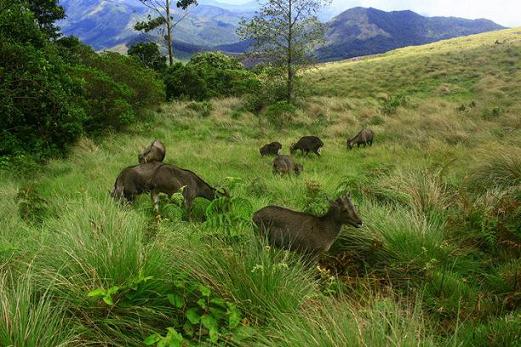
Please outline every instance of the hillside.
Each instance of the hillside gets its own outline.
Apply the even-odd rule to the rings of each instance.
[[[255,115],[244,111],[245,100],[237,98],[217,99],[204,102],[171,102],[151,110],[148,120],[133,126],[127,133],[80,139],[69,157],[53,160],[44,166],[29,166],[23,159],[11,166],[0,165],[0,345],[51,347],[101,345],[119,346],[211,344],[216,340],[224,346],[518,346],[521,336],[521,119],[521,27],[401,49],[368,59],[324,64],[302,75],[306,93],[294,113],[285,114],[283,125],[265,113]],[[137,153],[155,139],[161,139],[167,147],[165,162],[192,170],[213,186],[227,189],[231,197],[212,201],[196,199],[193,221],[187,221],[179,195],[162,199],[161,218],[155,217],[149,195],[140,196],[133,205],[118,204],[108,194],[122,168],[137,164]],[[349,193],[365,226],[359,230],[345,225],[330,252],[317,263],[300,255],[268,246],[251,223],[252,213],[271,204],[315,214],[324,214],[330,199]],[[286,155],[290,145],[303,135],[318,135],[325,143],[321,156],[295,156],[305,169],[299,177],[280,177],[272,174],[272,158],[260,158],[258,147],[278,139]],[[345,141],[366,126],[376,133],[374,146],[347,150]]]
[[[425,17],[411,11],[384,12],[373,8],[364,8],[358,7],[346,11],[337,16],[327,23],[326,45],[318,51],[319,60],[337,60],[386,52],[397,48],[414,45],[420,45],[446,39],[502,29],[502,27],[489,20],[482,19],[478,20],[469,20],[460,18],[438,17]]]

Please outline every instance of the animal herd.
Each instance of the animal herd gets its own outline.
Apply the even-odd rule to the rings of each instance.
[[[269,244],[275,247],[315,254],[328,251],[340,232],[342,225],[349,225],[359,229],[363,224],[349,196],[343,196],[331,202],[328,211],[321,217],[276,206],[267,206],[254,213],[252,219],[260,234],[268,240]],[[193,200],[198,196],[211,201],[220,197],[230,197],[226,190],[213,187],[192,171],[170,164],[165,164],[166,148],[161,141],[155,140],[138,155],[138,165],[126,167],[118,176],[110,193],[113,198],[132,203],[139,194],[150,193],[155,212],[159,215],[159,194],[173,195],[178,192],[182,193],[188,217],[191,218]],[[275,156],[272,166],[274,174],[284,175],[293,173],[299,175],[303,170],[303,165],[296,162],[292,156],[299,152],[305,155],[312,153],[319,156],[324,145],[321,139],[315,136],[305,136],[290,147],[290,155],[281,155],[282,143],[273,142],[260,148],[261,156]],[[374,131],[365,128],[354,137],[347,140],[347,148],[373,145]]]

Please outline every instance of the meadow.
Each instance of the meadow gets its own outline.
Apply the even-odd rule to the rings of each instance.
[[[150,110],[148,118],[125,133],[111,134],[101,140],[82,138],[67,159],[55,159],[42,166],[24,163],[4,165],[0,173],[0,346],[176,346],[195,345],[294,346],[520,346],[521,334],[521,29],[513,29],[398,50],[371,58],[322,65],[303,74],[304,95],[298,102],[298,109],[274,119],[244,111],[244,101],[238,98],[215,99],[208,102],[172,102]],[[194,221],[186,221],[177,196],[162,201],[161,219],[154,216],[149,196],[141,196],[133,206],[120,205],[108,196],[119,170],[137,163],[137,153],[157,137],[168,148],[165,161],[194,171],[212,185],[226,188],[232,197],[214,201],[196,200]],[[252,212],[271,204],[317,214],[325,212],[328,200],[349,192],[365,225],[362,229],[344,228],[333,249],[316,264],[293,253],[271,248],[256,236],[251,220]],[[318,135],[325,143],[321,157],[296,157],[305,167],[300,177],[273,176],[270,158],[261,158],[258,150],[264,143],[279,140],[285,152],[302,135]],[[376,132],[374,147],[346,150],[346,139],[367,126]]]

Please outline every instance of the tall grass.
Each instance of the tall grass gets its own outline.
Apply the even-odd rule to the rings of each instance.
[[[81,200],[64,207],[60,217],[46,222],[44,228],[48,235],[35,261],[35,270],[39,277],[40,285],[49,286],[49,292],[70,311],[87,331],[88,338],[99,343],[109,343],[113,345],[139,345],[146,336],[157,327],[166,324],[168,310],[167,304],[160,294],[166,294],[170,268],[166,255],[154,249],[154,245],[145,243],[146,219],[134,212],[126,211],[108,198],[99,201],[87,196]],[[89,297],[88,293],[97,289],[121,288],[134,287],[134,283],[143,277],[151,277],[151,281],[144,283],[130,293],[118,293],[114,299],[113,308],[99,299]]]
[[[265,346],[380,346],[435,346],[435,339],[427,330],[426,324],[422,316],[420,306],[403,307],[390,298],[374,297],[368,300],[368,305],[358,305],[345,299],[334,300],[326,299],[311,303],[298,315],[287,315],[279,317],[272,330],[262,340],[260,345]]]
[[[212,286],[224,297],[233,298],[249,317],[257,323],[263,323],[281,314],[297,312],[307,300],[316,295],[317,284],[313,272],[306,260],[285,251],[273,249],[247,237],[248,242],[227,246],[219,242],[212,242],[208,245],[201,245],[197,248],[192,248],[186,251],[178,250],[180,256],[176,265],[199,280]]]
[[[7,272],[0,275],[0,345],[8,346],[46,347],[69,346],[75,346],[80,343],[78,327],[66,317],[64,305],[56,302],[56,298],[46,290],[40,291],[34,283],[37,279],[29,273],[20,275]]]

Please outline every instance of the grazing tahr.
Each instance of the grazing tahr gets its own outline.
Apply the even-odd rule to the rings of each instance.
[[[304,154],[314,153],[319,156],[321,149],[324,145],[321,139],[315,136],[303,136],[297,143],[292,145],[290,149],[291,154],[295,154],[297,151],[301,151],[303,155]]]
[[[111,195],[115,199],[119,200],[123,199],[130,203],[133,203],[136,197],[141,194],[151,192],[154,187],[154,177],[157,170],[160,166],[165,165],[160,162],[155,161],[125,168],[121,171],[116,180]]]
[[[260,148],[260,152],[261,156],[278,155],[279,153],[282,148],[282,144],[278,142],[274,142],[267,144]]]
[[[294,173],[299,176],[303,170],[303,166],[297,163],[289,156],[283,155],[279,155],[274,159],[273,164],[273,173],[283,175]]]
[[[166,149],[163,143],[159,140],[155,140],[155,141],[141,152],[138,156],[139,163],[142,164],[152,162],[163,162],[166,154]]]
[[[186,208],[189,216],[191,215],[191,209],[193,201],[196,197],[202,197],[213,201],[219,194],[227,196],[227,191],[219,192],[208,184],[193,172],[172,165],[168,165],[158,162],[152,162],[130,167],[124,169],[117,178],[112,191],[110,195],[116,199],[124,199],[131,204],[138,195],[145,193],[151,193],[155,211],[159,213],[159,194],[163,193],[170,196],[177,192],[182,190]]]
[[[352,149],[355,146],[360,147],[362,144],[365,148],[367,145],[372,146],[374,138],[374,133],[372,130],[368,129],[363,129],[363,130],[359,132],[356,136],[351,139],[347,139],[347,145],[348,149]]]
[[[270,245],[280,248],[300,251],[305,253],[316,254],[329,251],[329,250],[339,234],[342,226],[346,224],[359,228],[363,225],[362,221],[358,215],[349,197],[345,196],[331,202],[328,212],[322,216],[316,216],[309,214],[293,211],[285,208],[274,206],[265,207],[254,214],[253,219],[254,224],[258,227],[260,233],[269,240]]]
[[[211,201],[215,199],[219,196],[229,196],[225,190],[219,191],[208,184],[196,174],[194,172],[171,165],[162,165],[156,170],[153,181],[152,198],[156,212],[159,212],[159,194],[163,193],[170,196],[177,192],[182,191],[188,215],[190,218],[193,201],[196,197],[201,197]]]

